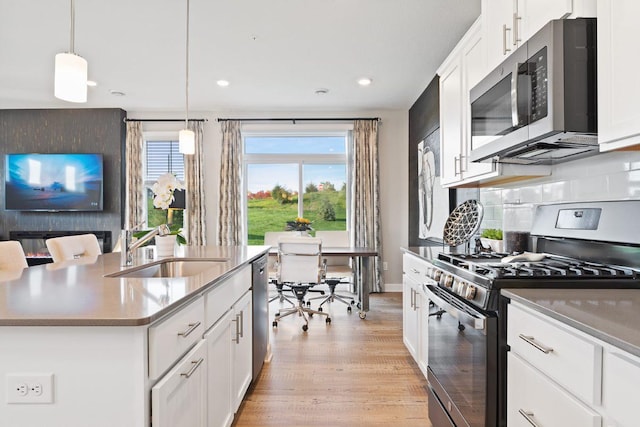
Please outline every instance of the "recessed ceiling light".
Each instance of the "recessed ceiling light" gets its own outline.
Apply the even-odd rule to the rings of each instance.
[[[229,81],[225,80],[219,80],[216,82],[218,86],[222,87],[226,87],[230,85]]]
[[[118,90],[111,89],[110,91],[109,89],[109,93],[114,96],[124,96],[127,94],[123,92]]]
[[[97,85],[97,83],[96,82],[91,80],[87,80],[87,86],[92,87],[96,87]]]
[[[329,89],[325,88],[318,88],[320,89],[316,89],[315,92],[316,95],[324,95],[328,93],[329,91]]]
[[[372,83],[372,79],[366,77],[358,79],[358,84],[362,86],[367,86],[371,84]]]

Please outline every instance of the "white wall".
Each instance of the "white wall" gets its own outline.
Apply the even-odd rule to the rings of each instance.
[[[480,201],[486,207],[481,229],[494,228],[502,229],[503,223],[503,204],[522,203],[539,204],[543,203],[620,200],[640,199],[640,151],[625,151],[600,154],[586,158],[553,166],[551,176],[498,188],[480,189]]]
[[[363,111],[315,113],[303,115],[295,112],[234,112],[190,112],[190,118],[207,118],[204,134],[205,158],[205,192],[207,239],[207,244],[215,244],[217,228],[217,205],[218,195],[221,137],[220,128],[217,118],[247,118],[256,117],[265,118],[290,117],[380,117],[379,138],[379,149],[381,192],[381,226],[383,243],[381,261],[387,263],[389,269],[383,272],[385,284],[401,284],[402,270],[400,247],[407,246],[408,212],[408,174],[407,170],[408,148],[408,111]],[[128,118],[145,119],[182,118],[185,112],[160,112],[128,111]],[[184,127],[182,122],[145,122],[142,129],[146,132],[178,131]]]

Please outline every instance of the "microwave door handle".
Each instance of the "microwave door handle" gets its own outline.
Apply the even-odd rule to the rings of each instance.
[[[518,71],[519,65],[516,61],[512,74],[511,79],[511,106],[512,120],[512,124],[514,128],[518,126],[519,122],[518,101]]]

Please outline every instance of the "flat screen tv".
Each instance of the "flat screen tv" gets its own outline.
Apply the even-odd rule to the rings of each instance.
[[[33,211],[103,211],[103,159],[101,154],[28,154],[7,154],[5,168],[5,210]]]

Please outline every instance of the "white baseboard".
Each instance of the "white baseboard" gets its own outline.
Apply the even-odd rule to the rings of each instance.
[[[402,292],[403,288],[402,284],[400,282],[399,284],[393,283],[385,283],[384,286],[384,292]]]

